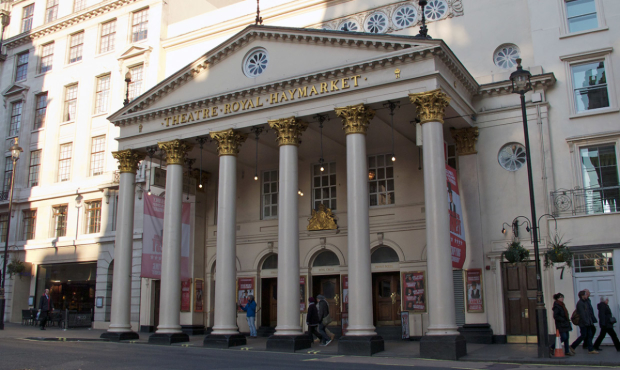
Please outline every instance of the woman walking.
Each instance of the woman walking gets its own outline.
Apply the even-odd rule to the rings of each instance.
[[[609,305],[609,300],[606,296],[601,296],[599,305],[597,305],[599,318],[600,333],[594,344],[594,349],[600,352],[600,346],[607,333],[609,334],[612,340],[617,351],[620,351],[620,343],[618,339],[617,335],[613,327],[616,322],[616,320],[612,315]]]
[[[554,300],[553,309],[553,316],[555,321],[555,325],[560,334],[561,343],[564,343],[564,351],[566,356],[573,356],[575,352],[569,345],[569,332],[572,331],[572,326],[570,321],[570,317],[566,308],[563,302],[565,296],[561,293],[558,293],[553,296]],[[553,344],[551,348],[555,349],[555,344]]]

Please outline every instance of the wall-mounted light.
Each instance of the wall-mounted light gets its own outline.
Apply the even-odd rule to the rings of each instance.
[[[137,187],[136,193],[137,193],[139,201],[140,200],[142,200],[144,191],[141,184],[140,183]]]
[[[303,192],[299,189],[298,191],[298,195],[302,196],[303,197],[304,196]]]
[[[79,193],[75,199],[76,207],[79,208],[83,205],[82,204],[83,196],[80,194]]]

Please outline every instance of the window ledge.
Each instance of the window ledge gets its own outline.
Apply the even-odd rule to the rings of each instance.
[[[92,118],[104,116],[108,115],[108,112],[104,112],[102,113],[97,113],[92,115]]]
[[[113,54],[115,51],[115,49],[112,49],[112,50],[97,54],[95,57],[96,58],[104,56],[111,54]]]
[[[373,209],[386,208],[395,206],[395,204],[388,204],[384,205],[381,205],[369,206],[369,209]]]
[[[39,73],[34,75],[34,78],[38,78],[46,75],[51,73],[52,71],[53,70],[49,70],[46,72]]]
[[[71,67],[77,65],[82,64],[84,60],[82,57],[82,60],[71,63],[67,62],[67,64],[63,67],[66,68]]]
[[[580,113],[574,113],[569,116],[569,119],[573,119],[578,118],[596,116],[594,115],[599,115],[611,113],[616,113],[620,111],[620,108],[611,107],[609,108],[602,108],[589,111],[587,111]]]
[[[75,123],[75,120],[70,120],[72,121],[65,121],[60,123],[61,127],[62,125],[66,125],[70,124]]]
[[[31,133],[36,133],[44,130],[44,127],[42,127],[40,128],[31,130]]]
[[[562,35],[558,38],[563,39],[564,39],[582,35],[587,34],[598,32],[605,31],[609,29],[609,27],[598,27],[600,28],[596,28],[577,32],[573,33],[569,33]]]

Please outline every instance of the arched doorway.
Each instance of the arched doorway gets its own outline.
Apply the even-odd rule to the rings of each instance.
[[[260,304],[261,312],[260,316],[261,320],[261,326],[273,328],[277,325],[277,278],[278,256],[277,254],[269,254],[264,260],[261,266],[261,299]]]
[[[399,257],[397,253],[391,248],[382,244],[371,253],[371,263],[373,266],[373,270],[388,270],[393,269],[397,271],[391,271],[373,272],[372,277],[373,309],[374,323],[376,327],[385,326],[396,326],[400,325],[400,315],[399,315],[401,303],[400,294],[401,289],[400,284],[400,274],[398,270]]]
[[[324,295],[329,306],[329,310],[333,321],[331,325],[341,325],[341,302],[342,302],[340,274],[336,272],[336,267],[340,266],[340,261],[337,255],[333,251],[326,250],[318,254],[312,263],[312,294],[315,298],[319,295]]]

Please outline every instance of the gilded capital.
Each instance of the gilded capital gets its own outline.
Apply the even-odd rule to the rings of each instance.
[[[348,106],[335,109],[336,115],[342,119],[344,131],[346,135],[360,133],[365,135],[370,121],[375,115],[375,111],[363,104],[358,104],[356,105]]]
[[[457,154],[461,156],[477,153],[476,146],[477,139],[479,135],[479,131],[477,127],[466,127],[468,128],[458,129],[451,128],[450,132],[452,136],[455,141]]]
[[[112,152],[113,157],[119,161],[119,169],[121,173],[129,173],[136,174],[138,167],[138,163],[145,158],[146,154],[129,149],[120,151]]]
[[[247,135],[237,132],[232,129],[220,131],[210,133],[211,138],[217,141],[218,145],[218,156],[235,156],[239,153],[239,148],[243,142],[247,139]]]
[[[166,156],[167,164],[170,165],[176,164],[180,165],[184,165],[185,158],[188,152],[192,150],[193,145],[178,139],[176,139],[171,141],[158,143],[159,148],[166,152]]]
[[[422,125],[430,121],[444,123],[443,118],[444,120],[445,109],[449,104],[452,99],[439,89],[435,90],[413,94],[409,94],[410,102],[416,106],[417,113]]]
[[[298,146],[302,134],[308,126],[307,123],[294,117],[291,117],[274,120],[269,120],[268,123],[270,127],[276,131],[278,146],[288,145],[293,145]]]

